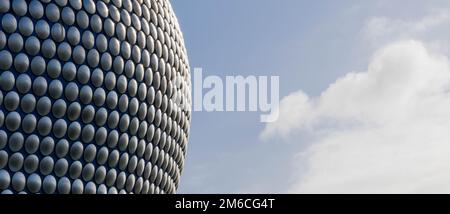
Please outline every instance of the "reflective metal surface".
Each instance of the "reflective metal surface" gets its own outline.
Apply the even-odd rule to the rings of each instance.
[[[121,193],[175,193],[178,186],[186,152],[191,114],[190,75],[188,61],[181,31],[170,4],[167,0],[0,0],[0,193],[116,194]]]

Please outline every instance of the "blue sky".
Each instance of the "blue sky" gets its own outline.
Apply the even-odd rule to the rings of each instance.
[[[447,1],[408,1],[404,0],[390,1],[355,1],[249,0],[171,0],[183,31],[191,67],[202,67],[204,75],[280,75],[280,98],[286,97],[284,104],[291,103],[287,96],[297,92],[295,99],[306,97],[316,98],[326,103],[333,103],[320,95],[326,93],[330,85],[351,72],[371,72],[368,66],[376,60],[376,53],[386,47],[393,52],[398,49],[407,49],[409,45],[399,45],[389,49],[389,44],[406,40],[414,40],[426,47],[425,50],[432,50],[444,55],[449,53],[445,45],[450,35],[449,31],[441,28],[448,23],[446,10],[450,5]],[[324,145],[328,143],[318,132],[324,132],[319,128],[313,128],[313,135],[295,126],[287,129],[291,133],[288,137],[275,132],[284,129],[287,123],[280,122],[273,125],[274,134],[264,140],[259,137],[263,131],[271,128],[259,122],[259,114],[250,112],[238,113],[220,113],[194,112],[192,118],[191,133],[186,163],[178,193],[280,193],[289,192],[299,186],[299,190],[318,192],[313,183],[305,189],[303,180],[314,179],[321,182],[322,174],[310,170],[316,167],[325,167],[314,158],[321,157],[322,153],[308,152],[312,145]],[[327,136],[334,136],[350,132],[333,127],[331,133],[326,130]],[[393,151],[401,150],[402,146],[387,149]],[[343,149],[336,152],[342,151],[344,157],[350,151]],[[419,54],[420,45],[412,45]],[[320,109],[317,114],[329,115]],[[360,105],[358,110],[369,108]],[[401,134],[400,139],[408,139]],[[306,153],[306,158],[298,158]],[[382,135],[375,135],[375,140]],[[369,134],[375,130],[367,130]],[[305,118],[299,117],[300,122]]]

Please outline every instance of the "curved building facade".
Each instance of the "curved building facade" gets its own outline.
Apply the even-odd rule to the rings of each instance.
[[[156,193],[176,193],[184,163],[189,134],[191,111],[191,87],[189,66],[182,34],[176,17],[168,0],[0,0],[0,193],[84,194],[129,193],[139,194]]]

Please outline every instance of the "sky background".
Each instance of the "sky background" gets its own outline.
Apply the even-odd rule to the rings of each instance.
[[[417,192],[438,191],[430,184],[450,179],[450,175],[443,174],[434,178],[427,177],[431,172],[417,169],[418,164],[424,168],[432,168],[440,172],[450,166],[438,164],[447,161],[446,153],[435,155],[437,151],[450,151],[445,140],[450,136],[429,132],[411,136],[410,132],[414,130],[446,130],[450,125],[447,120],[440,120],[450,114],[449,110],[436,111],[435,106],[450,107],[446,93],[449,68],[446,57],[449,53],[450,22],[448,1],[388,0],[372,1],[234,0],[171,0],[183,32],[191,67],[202,67],[204,76],[210,74],[224,77],[228,75],[280,75],[281,116],[278,122],[268,125],[259,122],[259,113],[249,112],[240,113],[234,112],[193,112],[191,131],[186,162],[178,193],[257,193],[324,192]],[[401,112],[413,104],[424,108],[402,116],[386,114],[386,112]],[[427,153],[420,152],[426,142],[434,142]],[[436,99],[424,104],[422,100],[430,94],[435,95]],[[405,125],[424,122],[425,127]],[[400,92],[396,85],[403,85],[407,90]],[[414,119],[417,114],[424,115],[421,121]],[[390,110],[377,105],[384,102]],[[410,67],[412,60],[418,62],[417,66]],[[434,89],[422,85],[437,85]],[[418,81],[426,79],[419,87]],[[434,116],[428,112],[440,112]],[[346,93],[354,90],[361,93]],[[406,97],[404,102],[395,102]],[[450,187],[440,189],[450,191]],[[426,94],[421,97],[416,94]]]

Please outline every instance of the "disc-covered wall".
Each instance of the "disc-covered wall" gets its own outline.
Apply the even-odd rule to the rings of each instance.
[[[186,152],[191,116],[191,87],[189,66],[183,39],[177,20],[168,0],[0,0],[0,193],[90,193],[94,194],[117,193],[174,193],[178,186]]]

